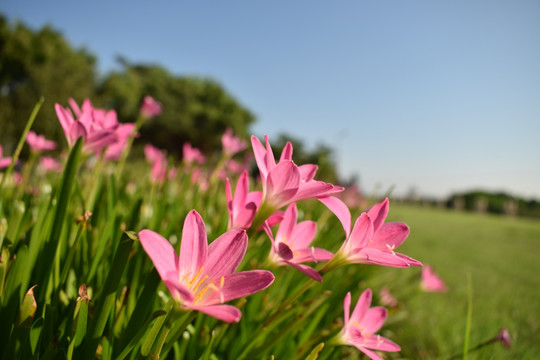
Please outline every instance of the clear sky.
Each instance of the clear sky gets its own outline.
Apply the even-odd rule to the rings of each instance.
[[[540,0],[455,0],[449,1],[417,0],[326,1],[312,0],[284,1],[171,1],[159,0],[140,2],[121,0],[69,1],[3,0],[0,9],[10,20],[19,19],[36,29],[48,23],[64,34],[75,47],[86,47],[99,58],[99,70],[104,73],[115,67],[115,56],[122,55],[131,62],[158,63],[177,75],[196,75],[214,78],[258,117],[253,132],[257,135],[268,134],[271,139],[284,131],[298,137],[311,147],[322,142],[334,148],[340,173],[346,175],[358,174],[364,192],[383,191],[395,185],[394,194],[405,194],[413,187],[422,195],[446,196],[453,192],[478,188],[507,191],[514,194],[540,199]]]

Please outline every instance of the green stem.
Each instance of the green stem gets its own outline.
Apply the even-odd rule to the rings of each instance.
[[[101,296],[101,301],[96,304],[94,320],[90,326],[89,337],[83,353],[86,358],[93,358],[105,328],[108,319],[115,302],[116,294],[120,281],[128,260],[136,236],[133,233],[127,232],[122,236],[122,239],[117,248],[114,259],[111,266],[110,271],[106,279]]]
[[[174,323],[167,337],[163,352],[166,355],[174,344],[182,335],[185,330],[190,323],[194,320],[198,313],[194,311],[190,311],[185,314],[182,318]]]
[[[250,227],[247,231],[248,238],[251,238],[258,230],[265,221],[274,213],[278,210],[274,207],[270,205],[263,199],[260,206]]]
[[[134,129],[132,133],[128,138],[127,143],[122,152],[120,159],[116,168],[116,179],[119,181],[123,173],[123,169],[132,146],[136,135],[142,126],[146,118],[139,115],[135,123]]]
[[[6,179],[11,173],[18,159],[28,133],[33,124],[42,105],[44,101],[44,97],[40,97],[40,98],[34,107],[28,120],[14,152],[12,156],[12,160],[10,164],[4,174],[0,183],[0,191],[2,190]]]

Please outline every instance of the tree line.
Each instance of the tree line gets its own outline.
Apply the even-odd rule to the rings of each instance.
[[[183,143],[188,142],[208,155],[221,150],[221,135],[230,127],[235,135],[246,138],[251,134],[250,127],[256,120],[254,114],[230,94],[218,81],[208,78],[173,74],[162,66],[154,64],[136,64],[122,57],[117,57],[121,69],[99,76],[97,69],[97,57],[85,48],[74,48],[61,33],[49,25],[33,30],[21,22],[11,22],[0,13],[0,127],[0,142],[7,153],[13,148],[21,133],[32,108],[42,95],[45,100],[33,130],[63,145],[65,141],[54,110],[55,102],[67,106],[67,100],[73,97],[79,104],[88,97],[96,107],[116,110],[120,122],[132,122],[136,120],[143,97],[149,95],[161,103],[163,112],[143,125],[134,145],[149,143],[168,152],[180,156]],[[313,150],[306,149],[301,140],[284,134],[278,139],[273,139],[274,146],[278,147],[288,140],[292,140],[295,147],[295,159],[298,163],[309,162],[320,164],[319,178],[335,182],[338,177],[334,163],[332,149],[324,144]]]

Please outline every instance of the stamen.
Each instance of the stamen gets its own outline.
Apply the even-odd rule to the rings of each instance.
[[[207,286],[200,291],[200,292],[195,295],[194,303],[195,302],[199,302],[206,291],[208,290],[209,286]],[[210,285],[212,285],[211,283]]]
[[[389,249],[392,254],[395,254],[393,250],[395,249],[395,244],[393,245],[385,244],[388,249]]]
[[[189,283],[189,285],[190,287],[193,283],[201,273],[204,268],[204,266],[201,266],[201,267],[196,274],[191,280]]]
[[[208,278],[208,275],[206,275],[194,286],[196,287],[191,288],[193,289],[191,290],[195,292],[197,289],[201,284],[202,283]]]

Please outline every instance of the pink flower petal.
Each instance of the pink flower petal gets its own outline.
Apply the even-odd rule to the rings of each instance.
[[[312,181],[319,167],[313,164],[305,164],[300,166],[299,167],[300,174],[301,178],[301,181],[306,182]]]
[[[285,161],[277,164],[273,170],[268,173],[266,184],[266,191],[267,189],[266,197],[267,201],[274,205],[275,207],[280,208],[288,203],[293,202],[293,198],[299,189],[300,178],[297,165],[290,161]]]
[[[348,292],[345,297],[344,300],[344,329],[347,329],[348,327],[349,320],[350,316],[350,310],[351,298],[351,294],[352,293]]]
[[[284,262],[293,267],[306,275],[319,282],[322,282],[322,278],[318,271],[313,268],[303,264],[300,264],[288,261]]]
[[[374,232],[377,232],[384,222],[389,210],[389,201],[386,197],[383,201],[373,206],[368,212],[368,214],[372,220],[374,225]]]
[[[58,118],[63,130],[66,137],[67,139],[69,132],[70,134],[71,125],[74,121],[73,117],[70,111],[64,108],[60,105],[59,104],[55,104],[55,110]]]
[[[282,241],[291,244],[286,240],[293,240],[292,235],[296,225],[297,217],[297,208],[295,202],[294,204],[289,205],[286,210],[283,219],[279,228],[276,234],[276,241],[280,242]]]
[[[231,323],[233,322],[237,322],[240,320],[242,315],[239,309],[231,305],[226,305],[218,304],[220,305],[199,306],[191,304],[185,304],[184,307],[192,309],[206,314],[223,321]]]
[[[423,267],[423,264],[419,261],[408,256],[400,253],[396,253],[396,255],[411,266],[414,266]]]
[[[287,142],[281,153],[280,161],[292,161],[293,146],[292,145],[290,142]],[[266,136],[266,140],[268,144],[268,140]]]
[[[179,294],[185,299],[193,300],[193,294],[184,286],[179,283],[178,258],[172,245],[164,238],[160,235],[150,230],[145,229],[139,232],[138,234],[141,244],[153,263],[160,276],[173,295]]]
[[[74,99],[69,97],[68,102],[72,109],[75,116],[79,117],[81,113],[81,111],[78,105]]]
[[[371,289],[366,289],[359,298],[350,318],[351,322],[360,324],[364,316],[367,312],[370,306],[372,298],[372,293]]]
[[[331,196],[321,197],[318,198],[330,211],[334,213],[343,226],[345,233],[345,238],[349,237],[351,226],[351,216],[350,211],[345,203],[339,199]]]
[[[179,268],[180,274],[187,276],[190,279],[198,273],[200,269],[204,264],[207,258],[207,250],[208,246],[205,225],[202,218],[199,213],[193,210],[187,214],[183,227],[179,261]]]
[[[368,356],[370,359],[375,360],[385,360],[374,352],[364,347],[360,344],[354,344],[354,346]]]
[[[223,283],[216,284],[220,289],[222,296],[219,302],[225,302],[250,295],[265,289],[272,284],[274,280],[274,276],[270,271],[262,270],[251,270],[225,275],[223,278]]]
[[[299,223],[295,226],[290,238],[293,241],[288,243],[293,250],[307,248],[311,243],[316,235],[317,227],[316,222],[307,220],[309,221],[303,221]]]
[[[251,141],[253,150],[255,157],[256,162],[259,169],[262,180],[265,181],[269,171],[266,158],[268,153],[257,137],[251,135]]]
[[[367,213],[362,213],[357,219],[355,223],[351,233],[347,241],[346,247],[351,250],[354,249],[360,249],[366,247],[369,243],[373,236],[373,224],[370,218]]]
[[[208,256],[204,265],[204,273],[212,279],[233,273],[239,265],[247,249],[247,236],[244,230],[230,230],[219,237],[208,246]]]
[[[378,231],[374,234],[372,243],[369,244],[369,247],[375,248],[384,251],[391,251],[396,248],[400,246],[406,239],[409,235],[410,231],[409,227],[404,223],[398,222],[389,222],[391,223],[386,223],[381,226]]]
[[[293,257],[294,256],[292,251],[287,244],[283,243],[284,242],[279,242],[277,245],[277,253],[280,257],[281,259],[286,260],[291,260]]]
[[[359,251],[355,256],[359,259],[359,263],[371,264],[385,266],[401,268],[409,267],[410,265],[407,261],[399,256],[400,254],[381,251],[376,249],[368,248],[364,248]]]
[[[268,172],[272,171],[272,170],[276,165],[275,157],[274,157],[272,149],[269,143],[268,137],[269,136],[265,135],[266,156],[265,161],[266,159],[266,167],[268,170]],[[292,152],[292,148],[291,146],[291,150]]]
[[[387,310],[383,307],[374,307],[367,310],[361,321],[362,323],[363,331],[369,334],[373,334],[379,330],[385,322],[387,315]]]
[[[324,249],[313,247],[309,247],[311,248],[306,248],[294,250],[294,257],[293,261],[297,263],[310,262],[329,261],[334,255],[333,253]]]
[[[191,302],[195,299],[193,292],[185,285],[181,283],[178,279],[178,272],[177,271],[166,274],[167,279],[162,279],[174,298],[178,301],[185,302]]]
[[[384,351],[395,352],[401,350],[400,346],[388,339],[384,337],[377,335],[369,337],[364,337],[362,340],[362,347],[380,351]]]
[[[300,201],[308,198],[319,197],[325,197],[332,194],[343,191],[343,188],[327,183],[320,181],[311,181],[306,183],[301,183],[298,190],[293,199],[289,200],[292,202]]]

